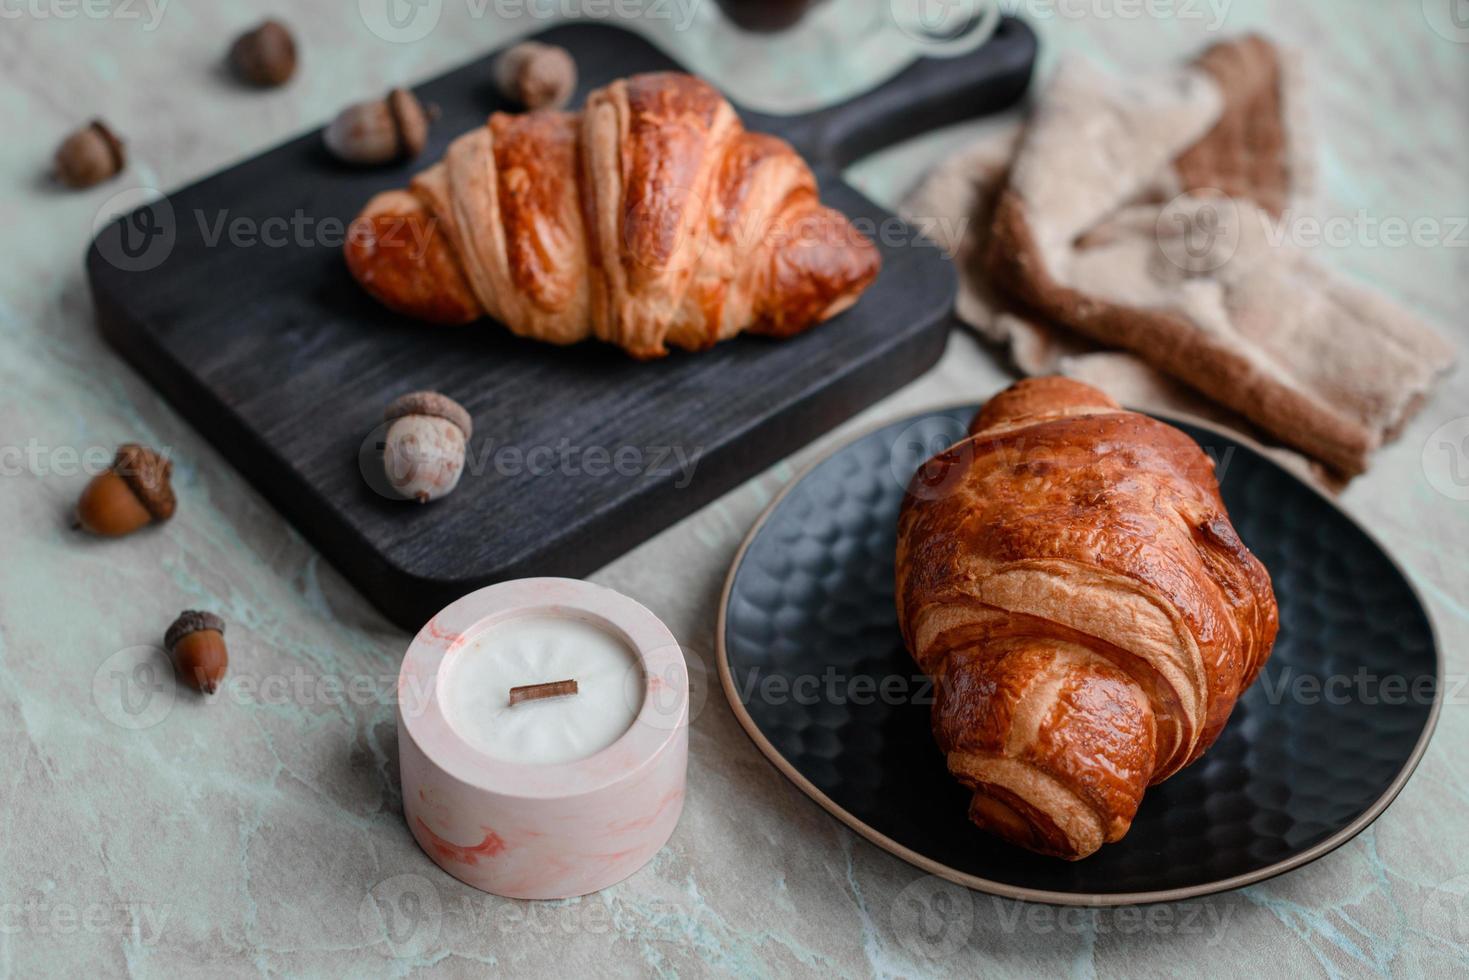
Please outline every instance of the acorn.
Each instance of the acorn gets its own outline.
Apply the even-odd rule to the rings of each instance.
[[[180,679],[193,688],[207,694],[214,693],[222,682],[228,666],[227,650],[224,640],[225,623],[219,616],[206,611],[186,610],[179,615],[165,632],[164,645],[173,660]]]
[[[430,118],[416,97],[407,90],[395,87],[385,98],[358,103],[344,109],[325,129],[323,139],[329,151],[340,160],[357,165],[372,165],[389,163],[418,156],[426,145]]]
[[[73,132],[63,142],[54,155],[54,176],[61,183],[71,188],[82,189],[102,182],[118,174],[126,166],[126,155],[123,141],[100,119],[95,119],[83,127]]]
[[[151,523],[166,521],[175,511],[176,499],[170,484],[172,462],[153,450],[137,444],[125,444],[119,448],[109,469],[95,476],[83,491],[76,509],[77,526],[97,535],[112,537],[123,536]]]
[[[530,40],[511,47],[496,59],[493,69],[496,86],[505,97],[530,109],[560,109],[568,103],[574,93],[577,82],[576,64],[570,53],[560,47]]]
[[[235,75],[243,82],[259,87],[274,87],[283,84],[291,78],[296,68],[297,52],[293,36],[285,25],[275,19],[268,19],[252,30],[241,35],[233,42],[228,55],[228,62]]]
[[[389,484],[401,496],[425,503],[447,495],[458,483],[464,467],[467,441],[473,433],[470,414],[454,400],[438,392],[420,391],[404,395],[394,400],[385,410],[384,419],[390,424],[385,436],[384,467]]]

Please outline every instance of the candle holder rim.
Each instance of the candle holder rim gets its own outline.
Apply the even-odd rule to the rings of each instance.
[[[578,579],[539,577],[502,582],[471,592],[447,606],[418,632],[404,657],[399,676],[398,725],[439,769],[464,785],[528,799],[562,799],[595,793],[632,775],[650,764],[688,722],[687,667],[678,643],[661,619],[639,602],[615,590]],[[486,631],[517,619],[569,615],[610,632],[630,649],[644,671],[644,700],[630,726],[611,744],[589,756],[560,763],[536,764],[514,762],[485,753],[455,730],[445,714],[440,689],[444,661]],[[657,710],[650,695],[651,677],[664,678],[654,667],[681,667],[681,682],[672,689],[675,700],[661,721],[651,717]],[[405,687],[428,699],[414,710],[405,710]]]

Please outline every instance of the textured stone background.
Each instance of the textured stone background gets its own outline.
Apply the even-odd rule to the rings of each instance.
[[[763,505],[801,466],[857,428],[930,405],[986,396],[1008,379],[1002,366],[966,334],[953,336],[945,360],[922,380],[594,575],[649,605],[669,623],[698,669],[688,808],[669,848],[629,882],[582,901],[527,907],[472,892],[436,870],[414,846],[398,815],[393,709],[387,698],[332,698],[332,684],[353,681],[387,692],[408,637],[387,624],[96,336],[79,260],[99,209],[122,189],[177,187],[322,122],[347,100],[431,76],[544,22],[499,14],[525,7],[606,12],[608,0],[554,3],[428,0],[404,43],[381,37],[383,1],[301,4],[0,0],[0,182],[0,451],[0,528],[0,974],[482,973],[486,967],[538,973],[833,975],[1449,975],[1469,968],[1469,710],[1461,683],[1469,666],[1469,504],[1446,493],[1469,460],[1438,450],[1434,430],[1469,413],[1469,384],[1462,369],[1342,502],[1388,544],[1429,600],[1449,664],[1451,697],[1422,768],[1376,826],[1317,864],[1254,888],[1141,919],[1022,906],[950,888],[856,838],[788,784],[744,738],[708,673],[719,590],[732,554]],[[1065,52],[1083,52],[1120,71],[1165,63],[1223,34],[1258,28],[1305,49],[1320,143],[1323,215],[1426,219],[1448,240],[1432,246],[1374,244],[1363,231],[1322,259],[1384,288],[1465,341],[1469,288],[1469,118],[1469,5],[1460,0],[1338,0],[1276,4],[1258,0],[1012,0],[1044,36],[1044,72]],[[751,103],[796,108],[852,93],[898,67],[905,55],[890,43],[852,41],[873,5],[835,0],[799,30],[769,43],[733,37],[709,2],[677,0],[637,22],[689,64]],[[168,527],[121,544],[81,541],[67,529],[67,510],[85,481],[70,454],[130,439],[172,448],[183,505]],[[204,702],[125,670],[180,607],[213,607],[230,621],[234,677],[256,685]],[[286,14],[304,47],[303,71],[285,90],[262,94],[236,89],[217,67],[232,34],[273,11]],[[66,130],[99,113],[128,136],[133,165],[119,181],[87,193],[58,193],[43,178],[51,151]],[[875,197],[893,204],[924,166],[977,129],[966,125],[862,162],[853,178]]]

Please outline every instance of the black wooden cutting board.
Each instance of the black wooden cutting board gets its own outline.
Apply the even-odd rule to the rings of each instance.
[[[413,630],[450,600],[493,581],[524,575],[585,575],[920,374],[940,356],[950,320],[955,274],[940,252],[841,180],[840,169],[863,154],[932,128],[1009,105],[1026,89],[1035,51],[1033,34],[1010,19],[980,51],[954,60],[921,60],[881,87],[842,105],[805,115],[780,117],[740,110],[748,127],[784,135],[809,160],[820,179],[823,200],[857,221],[882,249],[883,273],[852,310],[789,341],[741,337],[708,351],[642,364],[607,346],[555,347],[518,339],[489,321],[465,328],[435,328],[413,323],[378,306],[351,280],[341,256],[341,231],[374,192],[399,185],[500,105],[491,83],[492,54],[414,89],[441,112],[423,159],[409,166],[361,171],[332,162],[314,131],[121,218],[98,234],[86,262],[103,335],[395,623]],[[362,474],[376,474],[382,406],[399,393],[425,388],[441,390],[463,403],[475,420],[468,468],[454,494],[427,507],[386,498]],[[572,24],[551,29],[540,38],[571,50],[581,71],[578,97],[622,75],[680,67],[637,35],[601,24]]]

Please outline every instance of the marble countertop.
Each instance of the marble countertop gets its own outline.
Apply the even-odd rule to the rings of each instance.
[[[1436,432],[1469,414],[1469,372],[1460,369],[1341,502],[1384,540],[1428,599],[1447,660],[1449,698],[1431,748],[1398,801],[1365,833],[1314,865],[1239,892],[1133,919],[1011,903],[947,887],[853,835],[787,783],[740,731],[711,674],[718,594],[731,557],[762,507],[804,464],[874,421],[993,392],[1009,379],[999,360],[967,334],[954,334],[942,362],[922,379],[591,576],[655,609],[684,645],[696,677],[687,809],[671,842],[651,865],[618,887],[578,901],[529,905],[489,898],[438,872],[401,823],[391,682],[409,638],[382,618],[97,336],[80,260],[98,214],[120,190],[177,187],[321,122],[354,97],[428,77],[544,23],[539,13],[638,11],[637,26],[747,102],[794,108],[848,95],[901,66],[897,47],[852,42],[867,3],[835,0],[803,28],[767,44],[732,36],[708,0],[423,0],[393,29],[381,0],[342,4],[190,3],[174,0],[0,0],[1,122],[0,383],[0,759],[0,975],[480,974],[747,975],[1449,975],[1469,968],[1469,691],[1469,498],[1462,455],[1439,451]],[[1348,240],[1320,247],[1322,261],[1382,287],[1469,344],[1469,190],[1468,37],[1463,0],[1302,0],[1008,0],[1043,36],[1043,73],[1064,53],[1083,52],[1118,70],[1165,63],[1223,35],[1256,28],[1305,49],[1321,155],[1322,213],[1355,218]],[[87,461],[133,439],[172,449],[183,506],[167,527],[120,544],[80,540],[67,526]],[[154,644],[177,609],[214,608],[229,620],[234,674],[285,681],[248,697],[192,698],[119,669],[134,648]],[[302,73],[280,92],[241,91],[217,67],[229,38],[273,9],[287,15],[303,46]],[[85,193],[58,192],[43,177],[63,133],[97,114],[128,137],[132,165],[118,181]],[[852,178],[875,198],[893,204],[923,167],[976,132],[978,123],[932,135],[858,164]],[[1392,244],[1361,230],[1389,218],[1429,220],[1438,241]],[[342,697],[335,685],[361,678],[379,697]]]

